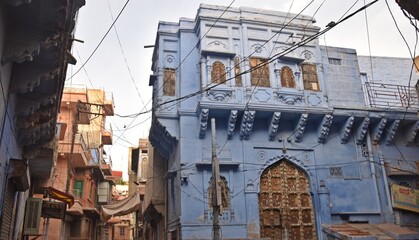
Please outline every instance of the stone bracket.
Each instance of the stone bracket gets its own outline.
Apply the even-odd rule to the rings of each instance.
[[[256,111],[245,111],[242,119],[240,133],[240,139],[248,140],[250,136],[253,126],[254,120],[256,113]]]
[[[419,129],[419,121],[417,121],[409,128],[408,133],[409,135],[407,139],[407,144],[413,144],[415,140],[415,138]]]
[[[356,137],[356,142],[357,144],[361,144],[364,143],[365,139],[365,137],[368,131],[368,127],[370,123],[370,118],[366,116],[356,131],[355,135]]]
[[[318,143],[325,143],[326,140],[328,135],[329,135],[331,124],[332,126],[333,119],[333,115],[329,114],[328,114],[324,116],[322,122],[320,126],[318,137]]]
[[[341,138],[340,140],[341,144],[346,144],[348,142],[350,133],[351,133],[353,124],[355,119],[354,116],[352,116],[348,118],[341,131],[340,138]]]
[[[202,139],[204,139],[206,134],[207,128],[208,123],[209,109],[202,109],[201,111],[199,120],[200,126],[199,138]]]
[[[281,112],[274,112],[270,122],[269,131],[269,141],[273,141],[276,134],[278,130],[279,122],[281,116]]]
[[[230,139],[231,139],[235,128],[236,120],[237,122],[238,111],[236,110],[231,110],[227,125],[227,138]]]
[[[295,136],[294,138],[295,142],[301,142],[305,129],[307,121],[308,115],[307,113],[303,113],[305,114],[301,114],[299,121],[296,128],[294,132],[295,132]]]
[[[379,123],[375,128],[372,134],[373,143],[375,144],[379,144],[380,140],[381,137],[387,123],[387,119],[383,118],[384,119],[381,119]]]
[[[390,128],[387,133],[385,143],[386,141],[386,145],[390,145],[394,143],[394,138],[398,128],[400,124],[400,120],[393,120],[395,121],[391,124]]]

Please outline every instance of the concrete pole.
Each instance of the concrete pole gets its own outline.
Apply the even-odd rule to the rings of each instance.
[[[216,130],[215,119],[211,118],[212,143],[212,177],[213,181],[212,182],[212,189],[213,193],[212,197],[213,203],[213,239],[215,240],[219,240],[220,238],[220,228],[219,221],[220,207],[219,202],[220,204],[219,182],[219,164],[216,152]]]

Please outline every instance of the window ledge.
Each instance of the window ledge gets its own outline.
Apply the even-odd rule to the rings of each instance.
[[[213,55],[229,57],[233,57],[237,54],[235,52],[214,50],[206,49],[202,49],[201,52],[202,55]]]

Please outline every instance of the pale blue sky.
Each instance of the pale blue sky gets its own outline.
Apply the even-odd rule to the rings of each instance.
[[[99,88],[113,92],[115,104],[115,112],[121,115],[125,115],[142,111],[144,107],[135,88],[137,87],[142,98],[145,103],[149,102],[151,95],[151,90],[148,86],[153,48],[144,49],[144,45],[154,45],[158,21],[171,21],[178,22],[180,17],[194,18],[201,1],[189,0],[157,0],[149,1],[131,0],[117,22],[116,26],[125,56],[134,80],[130,77],[113,28],[97,51],[85,66],[86,73],[83,69],[66,83],[82,84],[90,88]],[[112,23],[109,6],[114,19],[117,15],[127,0],[87,0],[85,6],[80,9],[74,38],[83,39],[84,43],[75,42],[73,46],[73,55],[79,60],[75,66],[69,68],[68,76],[77,71],[90,55]],[[397,30],[384,1],[382,0],[367,9],[367,13],[372,56],[410,57],[406,46]],[[114,117],[107,120],[112,124],[114,132],[114,143],[123,131],[123,135],[107,152],[112,158],[114,170],[122,170],[126,180],[128,147],[137,145],[139,138],[148,136],[150,124],[150,113],[134,119]],[[364,12],[359,14],[333,29],[325,35],[327,45],[352,48],[356,49],[359,55],[369,55],[365,16]],[[336,21],[349,9],[352,4],[357,3],[350,13],[361,7],[365,1],[345,0],[326,0],[316,15],[317,25],[323,29],[330,21]],[[245,6],[287,12],[291,5],[292,0],[236,0],[231,7]],[[415,31],[394,0],[387,0],[403,33],[413,50],[415,39]],[[294,2],[290,12],[299,13],[310,0],[299,0]],[[315,0],[302,14],[311,16],[324,0]],[[211,0],[204,3],[227,6],[232,0]],[[124,132],[124,127],[132,126]],[[324,44],[323,37],[319,43]],[[146,109],[151,108],[149,103]]]

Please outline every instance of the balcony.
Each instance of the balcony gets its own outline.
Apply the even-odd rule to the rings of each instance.
[[[76,134],[73,149],[71,153],[71,139],[67,138],[62,141],[60,141],[59,148],[58,152],[65,155],[69,159],[73,153],[72,159],[73,165],[73,167],[84,167],[89,165],[89,158],[88,149],[86,144],[81,134]]]
[[[112,174],[112,169],[111,164],[101,164],[101,167],[103,172],[106,178],[106,176],[111,176]]]
[[[79,190],[77,189],[72,189],[70,191],[74,198],[74,203],[72,207],[67,209],[67,213],[70,215],[77,216],[81,216],[83,215],[83,211],[81,199]]]
[[[106,126],[101,132],[102,138],[102,143],[105,145],[112,145],[112,141],[113,135],[112,128],[110,124],[106,124]]]
[[[366,95],[366,104],[371,107],[377,108],[394,109],[401,109],[410,107],[419,108],[418,95],[416,91],[415,87],[411,87],[407,86],[391,84],[384,84],[367,82],[364,86],[364,90]]]

